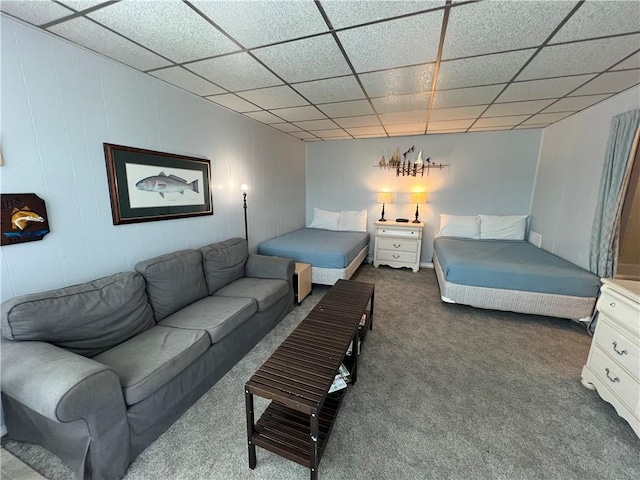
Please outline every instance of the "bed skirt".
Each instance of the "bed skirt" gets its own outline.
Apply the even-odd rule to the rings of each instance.
[[[368,254],[369,245],[367,244],[347,267],[341,269],[333,268],[324,268],[312,266],[312,283],[317,284],[330,285],[334,285],[337,280],[342,279],[350,279],[351,277],[366,258]]]
[[[434,253],[433,262],[440,289],[442,301],[449,303],[458,303],[486,309],[490,309],[565,318],[585,322],[590,319],[596,302],[596,298],[571,296],[545,293],[471,286],[458,284],[447,281],[436,255]]]

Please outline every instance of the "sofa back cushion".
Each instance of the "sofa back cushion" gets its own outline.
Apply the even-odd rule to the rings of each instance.
[[[204,270],[209,294],[213,294],[216,291],[234,281],[245,276],[245,266],[248,256],[248,243],[245,239],[239,238],[233,238],[225,241],[208,245],[199,249],[202,255]]]
[[[135,270],[143,276],[147,283],[147,293],[157,322],[158,322],[180,309],[208,295],[202,265],[202,257],[198,251],[189,249],[166,254],[143,261],[135,265]]]
[[[82,284],[45,292],[16,297],[3,303],[2,308],[1,328],[3,337],[14,341],[40,341],[50,343],[87,357],[92,357],[139,334],[155,325],[152,310],[145,291],[145,282],[141,276],[133,272],[123,272]]]

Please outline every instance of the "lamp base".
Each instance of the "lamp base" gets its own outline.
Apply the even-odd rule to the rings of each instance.
[[[381,218],[377,221],[381,222],[385,222],[388,221],[384,218]]]
[[[420,223],[420,221],[416,219],[417,220],[415,220],[410,223]]]

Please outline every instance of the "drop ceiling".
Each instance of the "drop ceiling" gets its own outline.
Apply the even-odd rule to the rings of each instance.
[[[146,1],[134,0],[112,1],[1,1],[1,11],[197,95],[219,105],[305,141],[532,128],[545,127],[640,83],[640,1],[581,1],[349,1],[345,0],[247,1]]]

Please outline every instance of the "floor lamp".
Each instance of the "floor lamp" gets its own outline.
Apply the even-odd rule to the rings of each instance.
[[[243,193],[243,200],[244,218],[245,234],[245,238],[248,242],[248,233],[247,212],[247,203],[246,201],[248,186],[247,184],[243,184],[239,187]]]

